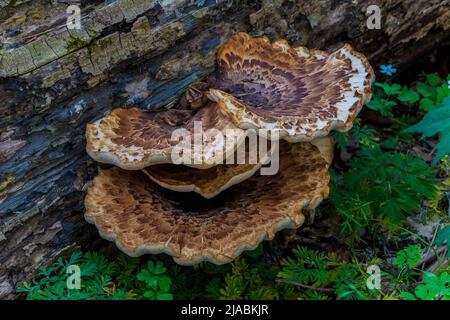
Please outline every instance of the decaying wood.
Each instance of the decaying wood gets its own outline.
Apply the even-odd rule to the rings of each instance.
[[[311,48],[334,49],[347,42],[366,54],[373,64],[390,63],[402,68],[415,59],[449,44],[450,26],[449,1],[440,0],[420,1],[413,0],[345,1],[303,1],[159,0],[78,1],[83,9],[81,30],[68,30],[65,25],[67,3],[48,0],[0,0],[0,275],[0,298],[14,298],[16,286],[33,273],[39,265],[65,250],[79,246],[98,238],[96,230],[84,222],[82,201],[87,184],[96,173],[96,165],[85,154],[84,132],[86,123],[97,119],[113,108],[136,106],[147,109],[171,106],[187,86],[209,74],[214,69],[216,48],[236,31],[245,31],[255,35],[268,35],[271,39],[284,38],[294,45],[305,45]],[[381,7],[382,25],[380,30],[369,30],[366,25],[366,9],[371,3]]]

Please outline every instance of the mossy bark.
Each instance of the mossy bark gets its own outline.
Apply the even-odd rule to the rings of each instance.
[[[49,0],[23,1],[0,0],[0,275],[0,298],[15,298],[15,286],[32,275],[38,266],[64,251],[88,244],[99,239],[96,230],[83,220],[83,197],[88,183],[96,173],[96,164],[86,156],[84,134],[86,123],[96,120],[115,107],[137,107],[151,109],[172,105],[187,86],[213,71],[215,51],[229,36],[238,31],[245,31],[255,35],[267,35],[270,39],[284,38],[294,45],[305,45],[311,48],[334,49],[347,42],[368,56],[373,64],[390,63],[401,69],[416,59],[450,44],[450,11],[448,1],[441,0],[421,1],[412,0],[376,1],[288,1],[174,0],[156,1],[148,0],[80,1],[83,13],[82,30],[69,30],[65,27],[67,3],[55,5]],[[381,8],[382,21],[380,30],[369,30],[366,25],[366,6],[376,4]]]

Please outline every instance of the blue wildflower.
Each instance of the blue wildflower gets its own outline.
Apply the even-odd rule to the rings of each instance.
[[[389,76],[391,76],[398,70],[395,68],[390,64],[386,65],[380,65],[380,72]]]

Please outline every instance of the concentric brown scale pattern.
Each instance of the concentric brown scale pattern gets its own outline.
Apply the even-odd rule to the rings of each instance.
[[[209,97],[221,106],[239,127],[246,129],[250,128],[278,130],[280,137],[292,142],[305,141],[327,135],[331,129],[345,131],[351,128],[354,118],[364,103],[370,99],[370,87],[374,77],[373,71],[367,59],[348,45],[333,53],[315,50],[309,50],[303,47],[291,48],[286,41],[282,40],[271,43],[266,37],[254,38],[245,33],[238,33],[230,38],[219,50],[217,55],[218,70],[209,80],[210,88]]]
[[[184,137],[191,135],[191,142],[194,143],[194,122],[200,123],[203,132],[212,129],[217,129],[225,134],[227,129],[235,130],[235,144],[225,144],[221,150],[213,141],[204,144],[203,154],[194,151],[192,146],[193,162],[186,165],[201,168],[211,167],[220,162],[215,160],[233,153],[237,145],[241,143],[245,137],[245,132],[237,128],[229,118],[220,109],[216,103],[211,102],[198,110],[172,109],[161,111],[145,111],[138,109],[115,109],[110,114],[94,123],[86,125],[87,153],[96,161],[113,164],[128,170],[137,170],[157,163],[172,163],[171,153],[173,148],[178,144],[179,140],[171,141],[173,130],[182,129],[186,130]]]
[[[139,171],[125,171],[117,168],[101,171],[89,188],[85,200],[86,220],[96,225],[102,237],[115,242],[120,249],[131,256],[137,256],[147,253],[166,253],[172,256],[177,263],[189,265],[204,261],[221,264],[234,260],[243,250],[254,249],[263,239],[272,239],[276,232],[284,228],[297,228],[304,222],[303,208],[315,208],[328,194],[328,163],[316,147],[310,143],[287,144],[283,142],[280,146],[280,169],[277,175],[269,176],[254,176],[223,192],[213,199],[208,200],[194,193],[179,193],[163,189]],[[331,142],[327,148],[333,148]]]

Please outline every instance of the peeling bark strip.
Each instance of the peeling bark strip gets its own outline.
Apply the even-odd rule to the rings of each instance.
[[[96,166],[85,154],[84,132],[86,123],[98,119],[113,108],[135,106],[148,109],[170,106],[190,84],[209,74],[215,66],[214,56],[218,46],[237,31],[245,31],[255,35],[268,35],[272,40],[285,37],[291,44],[331,50],[349,41],[356,50],[364,52],[375,66],[380,62],[389,62],[400,68],[414,59],[450,44],[450,9],[448,0],[418,1],[414,0],[340,1],[301,1],[279,0],[274,1],[188,0],[81,0],[82,30],[69,30],[65,27],[67,2],[54,4],[52,0],[0,0],[0,294],[0,298],[15,298],[15,287],[34,272],[39,264],[48,261],[66,249],[90,244],[99,238],[96,230],[84,222],[82,201],[86,185],[96,173]],[[380,6],[382,17],[381,30],[367,30],[365,10],[370,3]]]

